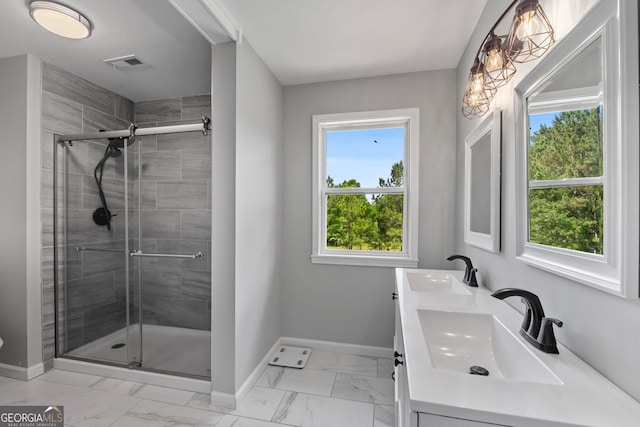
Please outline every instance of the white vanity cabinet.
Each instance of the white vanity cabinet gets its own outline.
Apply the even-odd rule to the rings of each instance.
[[[394,360],[394,389],[395,419],[396,427],[407,427],[411,426],[410,419],[409,397],[406,368],[404,360],[404,356],[405,352],[399,308],[397,302],[397,293],[394,293],[394,300],[396,301],[395,312]]]
[[[522,314],[493,296],[490,290],[481,286],[471,289],[462,284],[463,271],[397,268],[396,277],[394,360],[395,392],[395,427],[524,427],[594,426],[639,427],[640,407],[638,402],[592,368],[560,343],[559,354],[549,354],[535,349],[518,333],[522,323]],[[467,355],[490,367],[492,375],[485,377],[469,375],[468,366],[473,365]]]

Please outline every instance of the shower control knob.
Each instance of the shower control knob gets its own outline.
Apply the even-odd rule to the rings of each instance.
[[[111,230],[111,218],[116,215],[111,213],[111,212],[103,207],[101,207],[96,209],[93,213],[93,220],[96,225],[104,226],[106,225],[108,230]]]

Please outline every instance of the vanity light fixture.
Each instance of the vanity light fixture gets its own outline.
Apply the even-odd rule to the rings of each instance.
[[[487,78],[485,68],[478,57],[476,58],[470,72],[463,100],[463,116],[470,118],[481,117],[489,111],[490,104],[497,90],[493,87],[487,87]]]
[[[524,63],[540,58],[555,42],[554,31],[544,11],[537,0],[514,0],[492,27],[477,52],[468,80],[462,103],[462,112],[463,116],[470,119],[484,116],[490,109],[490,104],[494,97],[498,88],[507,84],[515,74],[516,70],[514,63]],[[517,2],[515,13],[508,35],[497,35],[493,32]]]
[[[29,4],[29,12],[33,20],[48,31],[60,36],[71,39],[83,39],[91,36],[92,27],[91,22],[82,14],[71,8],[56,2],[50,1],[31,1]]]

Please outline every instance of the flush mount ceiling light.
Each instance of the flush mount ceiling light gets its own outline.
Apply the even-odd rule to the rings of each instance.
[[[544,55],[555,41],[554,31],[545,13],[537,0],[514,0],[496,22],[484,39],[476,54],[462,102],[462,113],[464,117],[471,118],[481,117],[489,111],[490,104],[498,88],[506,84],[515,75],[516,69],[514,63],[523,63],[537,59]],[[516,3],[515,14],[508,35],[497,35],[493,32]]]
[[[86,17],[75,10],[61,4],[50,1],[31,1],[29,4],[29,11],[32,18],[36,22],[42,27],[55,34],[66,38],[75,39],[83,39],[90,36],[92,27],[90,22]]]

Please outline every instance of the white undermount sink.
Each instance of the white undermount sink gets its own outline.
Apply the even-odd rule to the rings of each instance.
[[[563,384],[532,352],[538,350],[525,348],[528,344],[521,341],[502,324],[495,316],[488,314],[441,311],[437,310],[418,309],[418,315],[433,367],[438,370],[456,372],[469,376],[470,366],[480,366],[490,372],[487,378],[499,378],[540,383]]]
[[[430,272],[420,271],[414,272],[408,271],[406,273],[409,286],[412,291],[442,294],[471,295],[471,293],[452,273],[436,272]]]

